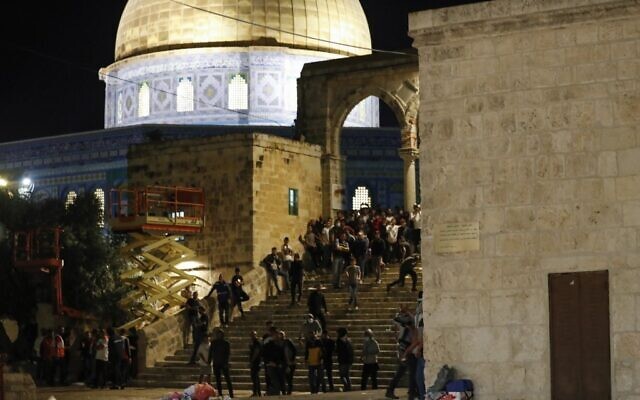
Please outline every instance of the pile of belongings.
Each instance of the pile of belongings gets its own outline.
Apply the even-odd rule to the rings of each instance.
[[[212,397],[217,397],[218,393],[210,384],[206,383],[197,383],[186,388],[182,393],[176,392],[170,393],[164,396],[161,400],[208,400]]]
[[[473,398],[473,381],[466,379],[455,379],[455,369],[445,364],[440,370],[433,385],[427,389],[427,399],[432,400],[468,400]]]

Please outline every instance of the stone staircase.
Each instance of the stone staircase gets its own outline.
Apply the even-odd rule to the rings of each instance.
[[[359,289],[359,311],[348,311],[347,304],[349,296],[346,288],[338,290],[332,289],[330,284],[331,278],[327,275],[322,275],[305,283],[306,287],[319,282],[324,283],[324,293],[329,311],[327,318],[328,329],[332,338],[336,338],[336,328],[347,327],[355,352],[355,362],[351,370],[352,386],[359,389],[362,365],[360,359],[365,329],[371,328],[380,345],[378,383],[379,387],[385,387],[390,382],[396,367],[396,336],[392,319],[401,304],[406,304],[413,313],[418,293],[411,291],[411,280],[408,276],[404,287],[395,286],[387,293],[386,285],[397,278],[398,265],[389,265],[382,275],[382,284],[376,285],[370,276]],[[277,328],[284,331],[296,344],[298,351],[298,363],[294,380],[294,391],[308,392],[307,370],[303,363],[304,348],[297,340],[303,318],[307,313],[306,300],[309,289],[304,289],[300,305],[290,306],[290,296],[287,292],[261,303],[245,313],[245,319],[236,318],[225,331],[225,338],[231,342],[231,372],[234,390],[251,390],[251,384],[248,363],[248,350],[251,330],[256,330],[260,336],[264,333],[266,320],[272,320]],[[184,388],[194,383],[198,377],[198,367],[187,365],[192,350],[190,346],[139,374],[133,385],[147,387]],[[338,376],[338,366],[334,355],[334,384],[337,388],[341,387]],[[418,267],[418,290],[421,290],[421,271]],[[264,378],[261,372],[261,383],[264,391]]]

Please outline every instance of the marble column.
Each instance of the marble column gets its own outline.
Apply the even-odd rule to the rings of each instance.
[[[416,201],[417,196],[416,183],[416,161],[419,156],[419,150],[416,148],[401,148],[399,151],[399,156],[404,160],[404,206],[405,210],[411,211]]]

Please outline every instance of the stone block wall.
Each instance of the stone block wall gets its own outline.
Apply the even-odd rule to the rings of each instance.
[[[306,233],[306,225],[309,220],[322,216],[322,195],[320,153],[320,146],[264,135],[256,135],[253,148],[253,159],[254,169],[252,182],[254,204],[253,213],[254,241],[255,251],[253,261],[256,266],[270,251],[271,247],[281,247],[284,237],[289,237],[291,246],[302,255],[303,247],[298,240],[299,235]],[[298,193],[297,215],[289,215],[289,189],[296,189]]]
[[[3,399],[8,400],[34,400],[37,398],[36,393],[36,386],[31,375],[27,373],[9,372],[9,368],[5,367],[5,371],[3,377],[4,380],[2,390],[4,391],[4,395]]]
[[[430,360],[427,377],[430,382],[441,364],[450,363],[476,383],[477,399],[550,399],[549,296],[547,282],[549,273],[602,270],[609,270],[612,395],[614,399],[633,399],[640,393],[640,315],[638,308],[640,297],[640,128],[640,5],[639,1],[587,0],[499,0],[445,9],[421,12],[410,15],[410,32],[420,56],[421,203],[432,224],[451,222],[480,222],[480,250],[448,254],[435,254],[432,239],[423,241],[423,277],[425,293],[426,357]]]
[[[293,244],[297,243],[297,235],[304,232],[305,225],[309,218],[320,216],[320,150],[318,146],[264,134],[232,134],[222,136],[153,143],[134,146],[129,153],[129,187],[158,184],[170,186],[183,185],[203,188],[205,192],[205,209],[206,225],[202,233],[187,237],[189,247],[197,251],[198,255],[208,255],[213,267],[254,267],[273,245],[280,247],[284,236],[291,235]],[[299,216],[289,216],[288,211],[288,188],[298,188],[299,200]]]

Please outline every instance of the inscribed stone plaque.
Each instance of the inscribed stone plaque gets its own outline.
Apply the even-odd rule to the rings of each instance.
[[[480,250],[479,229],[479,222],[472,222],[468,223],[454,223],[436,224],[435,235],[435,249],[436,253],[451,253],[467,251],[476,251]]]

